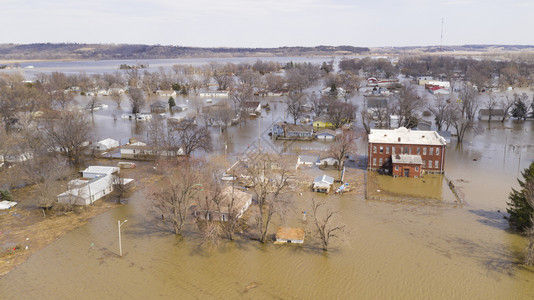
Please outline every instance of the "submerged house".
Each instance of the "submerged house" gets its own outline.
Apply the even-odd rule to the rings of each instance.
[[[97,142],[96,149],[96,150],[105,151],[106,151],[113,148],[119,147],[119,141],[109,138]]]
[[[280,122],[273,125],[271,129],[272,136],[275,138],[298,139],[301,140],[309,140],[313,139],[313,127],[309,125],[297,125],[284,122]]]
[[[234,217],[238,220],[250,206],[252,203],[252,195],[229,186],[222,191],[220,203],[219,207],[213,207],[209,209],[203,209],[199,206],[193,208],[193,215],[202,220],[216,220],[225,222],[229,220],[230,217]]]
[[[83,171],[83,178],[72,180],[67,184],[68,190],[58,195],[57,199],[59,203],[73,205],[88,205],[109,194],[114,191],[114,174],[120,172],[119,167],[95,166],[91,166]],[[132,179],[121,178],[122,184],[128,184],[134,181]]]
[[[312,185],[312,188],[314,192],[319,192],[328,193],[330,190],[334,182],[334,178],[327,175],[322,175],[315,178]]]
[[[279,243],[296,243],[300,244],[304,243],[305,233],[304,229],[300,228],[281,227],[277,229],[276,236],[276,242]]]

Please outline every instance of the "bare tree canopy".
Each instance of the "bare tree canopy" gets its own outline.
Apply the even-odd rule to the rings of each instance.
[[[194,201],[198,200],[198,196],[203,188],[200,172],[202,163],[195,160],[180,162],[176,167],[171,164],[162,166],[163,172],[163,178],[151,188],[147,195],[156,211],[161,214],[162,220],[164,224],[170,223],[173,231],[176,235],[181,235],[183,227],[189,214],[189,210]]]
[[[326,201],[322,201],[318,202],[314,199],[312,199],[312,214],[316,232],[321,241],[322,249],[327,252],[329,246],[331,238],[340,238],[340,234],[344,231],[345,225],[339,223],[335,225],[333,223],[335,216],[340,212],[327,209],[326,213],[321,213],[322,208],[326,205]]]
[[[355,144],[356,137],[352,131],[343,131],[342,135],[338,136],[336,142],[331,145],[328,154],[339,161],[338,168],[340,170],[342,169],[347,156],[352,153],[355,153],[356,149],[356,142]]]
[[[202,150],[206,152],[211,152],[213,149],[212,141],[210,133],[207,127],[198,125],[193,122],[182,122],[179,128],[173,129],[178,138],[179,143],[181,146],[184,154],[189,158],[193,152],[198,150]]]
[[[83,111],[73,110],[64,111],[58,112],[56,120],[50,120],[46,125],[44,129],[44,133],[50,148],[55,149],[56,147],[60,147],[74,165],[79,165],[81,157],[83,153],[82,151],[89,138],[90,132],[90,126],[86,115]]]
[[[140,110],[145,104],[145,100],[144,95],[142,90],[137,88],[132,88],[128,91],[129,95],[130,103],[132,111],[132,114],[136,114],[140,112]]]
[[[297,121],[302,115],[304,110],[303,106],[305,102],[304,94],[295,92],[292,92],[287,95],[285,102],[288,114],[292,117],[294,123],[295,125]]]

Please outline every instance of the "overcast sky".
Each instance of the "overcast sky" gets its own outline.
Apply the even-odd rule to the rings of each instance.
[[[511,44],[534,45],[534,39],[534,0],[446,0],[442,1],[414,0],[379,0],[375,1],[345,0],[135,0],[0,0],[0,43],[72,42],[83,43],[130,43],[214,47],[269,47],[292,46],[343,45],[374,47],[379,46],[418,46],[439,45],[442,19],[444,18],[443,45],[482,44]]]

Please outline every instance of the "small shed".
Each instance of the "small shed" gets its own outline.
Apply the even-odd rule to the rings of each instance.
[[[300,228],[279,227],[276,233],[276,242],[279,243],[296,243],[300,244],[304,243],[305,233],[304,229]]]
[[[334,178],[327,175],[322,175],[315,178],[312,185],[312,188],[314,192],[321,192],[328,193],[334,182]]]
[[[102,151],[106,151],[112,148],[120,147],[119,146],[119,141],[109,138],[97,142],[96,149]]]

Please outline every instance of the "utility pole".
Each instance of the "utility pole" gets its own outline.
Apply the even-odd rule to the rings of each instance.
[[[444,18],[442,18],[441,30],[440,43],[440,53],[442,50],[442,46],[443,30],[444,22]]]
[[[126,220],[125,220],[121,223],[120,219],[119,221],[118,219],[118,231],[119,247],[119,253],[121,258],[122,256],[122,252],[121,235],[121,226],[128,221]]]

